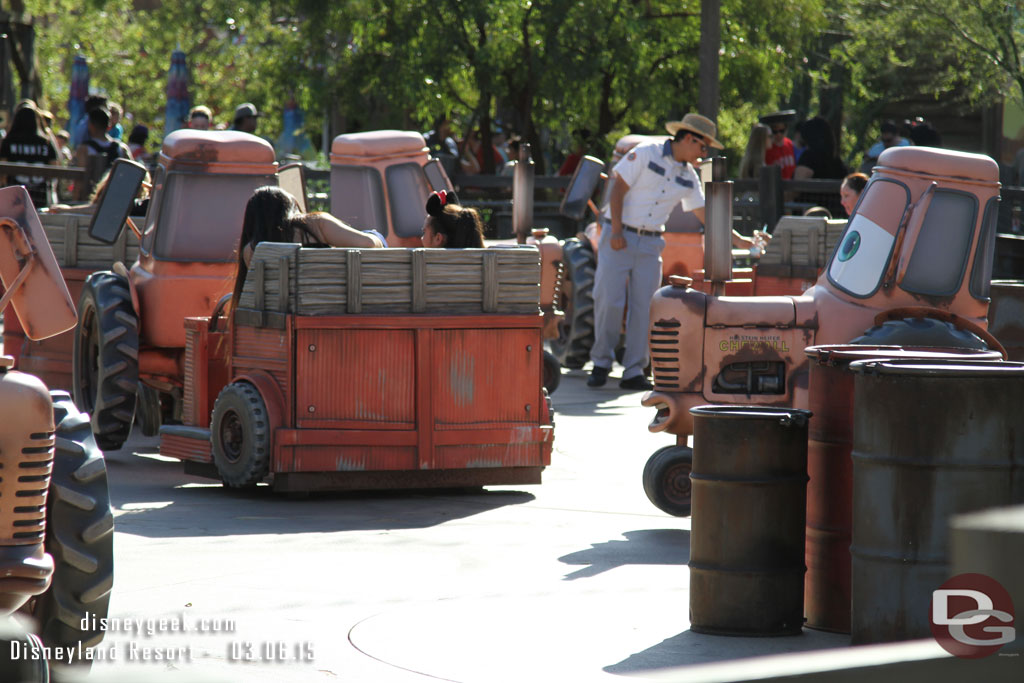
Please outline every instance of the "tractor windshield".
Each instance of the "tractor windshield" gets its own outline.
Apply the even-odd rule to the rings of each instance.
[[[417,163],[404,163],[387,167],[386,176],[391,213],[395,234],[399,237],[418,237],[422,232],[422,228],[426,214],[424,206],[431,189],[422,167]]]
[[[949,190],[936,190],[928,208],[905,275],[899,284],[902,289],[913,293],[937,296],[952,296],[959,290],[967,265],[978,215],[978,202],[974,194]]]
[[[841,290],[857,297],[868,297],[876,291],[881,282],[892,254],[896,234],[909,204],[909,192],[902,183],[881,179],[871,181],[865,189],[857,210],[850,222],[832,257],[828,270],[829,280]]]
[[[389,232],[382,184],[379,171],[375,168],[338,165],[332,165],[331,174],[331,214],[348,224],[359,229],[376,229],[387,237]]]
[[[236,250],[241,231],[246,203],[256,188],[266,185],[277,185],[276,177],[269,175],[215,175],[171,171],[156,189],[154,209],[159,209],[159,217],[152,210],[147,218],[145,246],[152,249],[156,258],[172,261],[229,262],[237,259]]]

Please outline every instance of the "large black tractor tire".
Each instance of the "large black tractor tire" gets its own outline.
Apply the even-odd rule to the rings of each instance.
[[[243,489],[255,487],[268,473],[271,447],[269,416],[263,399],[255,387],[245,382],[233,382],[222,389],[215,403],[211,420],[211,435],[214,463],[226,487]]]
[[[128,283],[121,277],[108,271],[91,274],[85,282],[78,304],[79,321],[75,329],[73,360],[73,396],[78,409],[90,414],[93,434],[97,445],[104,451],[120,449],[129,436],[134,418],[138,385],[138,360],[139,338],[138,319],[133,308]]]
[[[970,349],[989,349],[985,341],[970,331],[957,328],[951,323],[930,318],[905,318],[897,320],[890,320],[869,329],[860,336],[852,340],[852,344],[869,345],[922,346],[963,348]]]
[[[684,517],[690,515],[691,501],[691,488],[690,475],[692,464],[692,449],[685,446],[671,445],[659,449],[652,454],[643,470],[643,488],[650,501],[659,509],[673,516]]]
[[[550,352],[545,350],[543,360],[543,385],[549,395],[553,394],[560,384],[561,372],[561,364],[556,356]]]
[[[551,350],[563,366],[572,369],[582,368],[589,360],[589,355],[594,339],[594,311],[593,292],[596,267],[596,257],[589,242],[573,238],[565,241],[563,248],[563,261],[565,265],[564,281],[570,285],[569,292],[562,294],[561,308],[565,315],[564,319],[559,326],[559,337],[550,341]]]
[[[67,392],[55,390],[52,395],[56,428],[56,443],[53,470],[47,501],[45,548],[54,559],[55,569],[51,585],[47,592],[35,599],[31,612],[39,625],[39,635],[47,646],[76,647],[80,641],[83,648],[97,645],[105,636],[98,621],[107,617],[113,579],[114,558],[113,553],[114,523],[110,501],[105,461],[92,436],[88,416],[78,411]],[[82,621],[88,616],[85,629]]]

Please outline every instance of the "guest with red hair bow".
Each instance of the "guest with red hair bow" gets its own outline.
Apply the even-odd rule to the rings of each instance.
[[[458,205],[456,195],[441,191],[432,193],[426,203],[427,216],[424,223],[422,240],[425,247],[438,248],[484,248],[483,225],[476,210]]]

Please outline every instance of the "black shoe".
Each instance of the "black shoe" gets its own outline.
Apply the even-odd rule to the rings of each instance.
[[[595,365],[592,370],[587,382],[587,386],[595,388],[604,386],[606,382],[610,369]]]
[[[630,378],[621,380],[619,384],[619,388],[633,391],[648,391],[654,389],[652,384],[644,375],[638,375]]]

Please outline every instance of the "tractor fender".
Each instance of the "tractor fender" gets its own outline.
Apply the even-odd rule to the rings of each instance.
[[[135,312],[136,317],[139,321],[141,330],[141,308],[137,291],[135,284],[131,277],[128,269],[122,261],[115,261],[112,266],[112,270],[126,281],[130,293],[132,306]]]
[[[270,441],[271,453],[276,450],[276,429],[284,424],[285,408],[285,399],[279,386],[270,374],[265,371],[257,370],[252,370],[234,377],[232,381],[242,381],[247,382],[254,386],[264,400],[266,406],[269,424]]]

